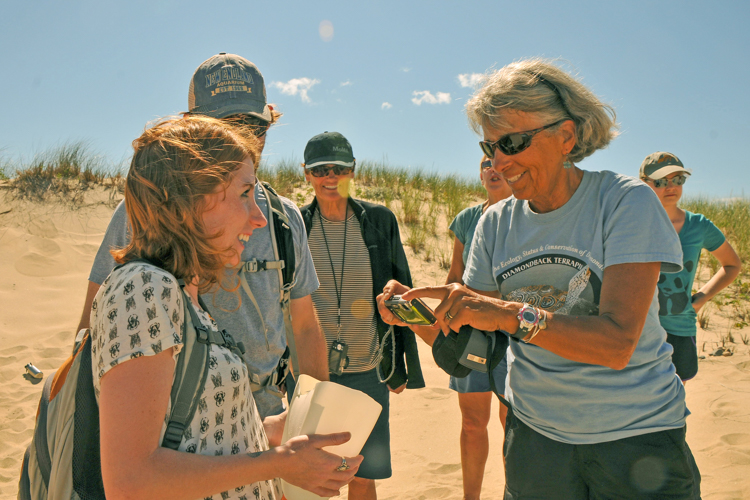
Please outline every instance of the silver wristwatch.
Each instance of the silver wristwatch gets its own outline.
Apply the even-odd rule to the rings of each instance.
[[[541,318],[541,314],[539,310],[527,303],[524,303],[517,315],[517,319],[519,320],[519,328],[512,336],[519,340],[524,340],[531,333],[535,331],[539,325]]]

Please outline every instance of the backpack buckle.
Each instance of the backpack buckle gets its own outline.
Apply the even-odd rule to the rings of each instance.
[[[242,269],[246,272],[254,273],[256,272],[275,269],[278,270],[282,270],[285,268],[285,264],[284,260],[274,261],[261,260],[253,259],[253,260],[243,262]]]
[[[176,421],[170,421],[168,424],[166,429],[162,446],[164,446],[168,443],[173,446],[167,446],[176,450],[181,442],[182,437],[184,433],[184,426]]]
[[[243,343],[241,342],[236,342],[236,346],[235,348],[239,353],[240,356],[244,355],[246,351],[246,350]]]
[[[198,341],[205,344],[209,344],[210,336],[208,329],[204,326],[195,326],[195,329]]]
[[[265,270],[266,268],[266,261],[258,261],[256,258],[250,261],[246,261],[243,265],[243,271],[253,273]]]
[[[291,291],[296,284],[296,276],[295,279],[290,283],[284,286],[280,290],[280,302],[282,307],[290,303],[291,297]]]
[[[233,336],[224,329],[219,332],[223,340],[225,346],[237,355],[242,356],[246,352],[243,342],[235,342]]]

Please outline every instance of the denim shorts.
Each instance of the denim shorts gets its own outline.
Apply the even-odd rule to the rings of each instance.
[[[360,454],[365,457],[355,477],[369,479],[383,479],[391,477],[392,473],[391,462],[389,416],[389,391],[386,384],[380,382],[375,369],[366,372],[346,373],[339,375],[329,374],[331,381],[356,390],[362,391],[371,397],[382,406],[382,410],[374,427]]]

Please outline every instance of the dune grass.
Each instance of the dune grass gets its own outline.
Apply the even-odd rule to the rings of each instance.
[[[485,192],[478,180],[392,165],[385,162],[364,160],[358,163],[355,175],[353,196],[386,205],[394,209],[400,223],[408,227],[419,226],[426,236],[438,235],[435,221],[442,213],[449,223],[461,210],[485,198]],[[0,152],[0,180],[9,185],[15,197],[24,199],[41,200],[48,196],[78,199],[80,193],[97,185],[122,186],[125,165],[115,163],[93,152],[85,142],[73,142],[36,154],[30,162],[10,160]],[[744,262],[750,262],[750,198],[736,198],[725,200],[698,197],[683,199],[682,207],[693,212],[702,213],[720,227],[743,261],[743,275],[749,273]],[[305,181],[300,161],[288,157],[273,164],[261,163],[258,174],[259,178],[268,182],[281,194],[301,204],[311,200],[312,191]],[[718,262],[709,254],[705,262],[714,272],[718,267]]]
[[[120,172],[121,167],[109,161],[105,157],[94,154],[84,142],[77,142],[56,147],[35,155],[31,161],[27,163],[4,160],[0,163],[0,171],[3,177],[8,180],[12,189],[11,194],[14,198],[41,201],[51,196],[73,204],[81,203],[85,192],[96,186],[108,185],[121,192],[124,185],[124,178]]]
[[[364,160],[358,164],[355,173],[353,193],[355,197],[382,204],[394,211],[402,227],[406,245],[410,246],[416,254],[424,253],[423,257],[439,257],[429,244],[429,239],[439,234],[437,224],[443,214],[449,223],[461,210],[477,202],[485,193],[479,181],[469,180],[452,175],[443,175],[418,169],[393,166],[382,162]],[[312,190],[306,185],[300,162],[293,159],[284,159],[273,165],[261,164],[258,174],[259,178],[270,183],[280,194],[293,200],[299,205],[309,202],[312,197]]]
[[[438,262],[441,268],[447,269],[450,265],[452,235],[447,231],[447,225],[460,211],[484,198],[485,192],[478,180],[392,165],[383,161],[365,161],[357,165],[352,193],[355,197],[382,204],[390,208],[397,216],[405,244],[424,260]],[[114,202],[123,189],[125,165],[114,163],[96,154],[83,141],[52,148],[34,156],[30,162],[10,160],[0,152],[0,185],[8,189],[12,198],[40,201],[53,197],[76,205],[82,202],[84,193],[96,186],[109,186]],[[712,306],[733,318],[735,329],[750,325],[750,219],[750,199],[736,198],[726,200],[697,197],[683,199],[682,207],[692,212],[704,214],[723,231],[743,262],[740,277],[729,287],[712,300]],[[261,163],[258,174],[260,179],[268,182],[282,195],[291,199],[301,206],[313,198],[313,190],[305,181],[300,161],[288,157],[273,164]],[[721,265],[709,252],[703,252],[698,277],[704,269],[712,276]],[[699,318],[709,327],[708,315]]]
[[[681,203],[682,208],[695,213],[703,214],[722,230],[744,263],[750,258],[750,199],[737,198],[726,200],[715,200],[703,197],[697,198],[688,198]],[[711,267],[714,271],[720,264],[711,256],[714,262]]]
[[[259,166],[257,174],[260,180],[270,183],[278,193],[282,196],[292,199],[295,190],[302,188],[305,182],[303,172],[299,161],[290,158],[288,159],[283,159],[272,165],[270,165],[262,159]]]
[[[703,197],[685,198],[681,203],[681,207],[694,213],[702,213],[723,231],[728,241],[736,251],[742,263],[740,275],[732,284],[714,297],[708,305],[716,308],[731,319],[730,330],[722,337],[722,341],[732,342],[739,340],[746,344],[750,342],[748,334],[733,335],[732,329],[741,329],[750,325],[750,266],[750,207],[750,200],[742,198],[719,200]],[[710,252],[703,250],[696,276],[696,288],[702,285],[701,272],[705,269],[711,277],[720,267],[719,261]],[[709,329],[708,314],[703,314],[698,317],[701,328]]]

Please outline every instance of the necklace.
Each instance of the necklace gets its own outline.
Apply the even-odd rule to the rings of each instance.
[[[343,292],[345,261],[345,257],[348,222],[347,217],[348,211],[348,207],[346,208],[344,218],[344,239],[342,255],[341,276],[341,286],[340,289],[336,277],[335,269],[327,239],[322,216],[319,210],[318,213],[321,229],[326,247],[333,276],[335,289],[337,298],[338,313],[337,316],[337,341],[340,337],[341,329],[341,307]]]

